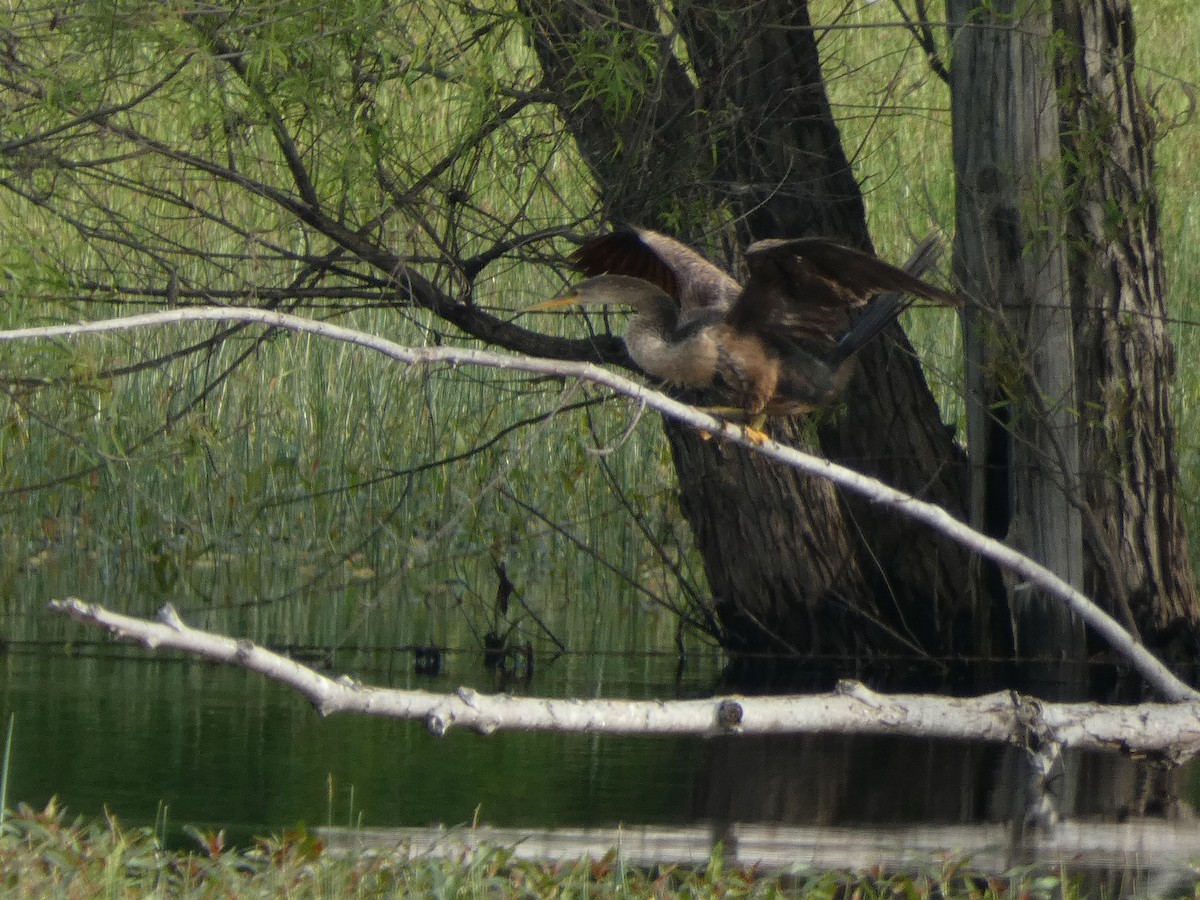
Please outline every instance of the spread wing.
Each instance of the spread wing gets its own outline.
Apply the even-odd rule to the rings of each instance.
[[[676,300],[685,315],[703,310],[729,308],[740,291],[738,283],[710,261],[677,240],[648,229],[625,227],[591,240],[579,247],[569,259],[581,273],[591,276],[608,273],[626,275],[650,281]]]
[[[728,315],[730,324],[741,330],[762,332],[783,331],[802,341],[825,345],[835,342],[847,331],[851,312],[881,293],[897,292],[957,307],[962,299],[927,282],[911,272],[922,272],[931,265],[940,244],[934,234],[921,243],[904,270],[874,256],[823,238],[776,239],[757,241],[745,253],[750,280]],[[892,302],[891,319],[906,307],[908,303]]]

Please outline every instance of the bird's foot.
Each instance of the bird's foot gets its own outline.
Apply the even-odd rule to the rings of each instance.
[[[702,407],[704,412],[730,421],[741,426],[743,436],[756,445],[764,444],[771,439],[764,429],[768,416],[764,413],[748,415],[746,410],[740,407],[724,406]],[[703,439],[707,440],[712,438],[711,434],[702,432]]]
[[[701,411],[715,417],[727,420],[740,421],[745,415],[744,410],[736,407],[726,406],[702,406],[697,408]],[[704,441],[710,441],[715,437],[714,433],[702,429],[698,431],[700,438]]]
[[[744,436],[753,443],[760,446],[766,443],[770,440],[770,436],[763,430],[765,426],[767,418],[766,414],[760,413],[750,418],[750,420],[744,423],[742,427]]]

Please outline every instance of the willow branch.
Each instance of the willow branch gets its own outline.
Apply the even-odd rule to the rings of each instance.
[[[170,160],[234,185],[279,207],[358,259],[386,275],[392,288],[415,305],[427,309],[472,337],[519,352],[565,359],[600,359],[624,363],[627,359],[617,338],[583,340],[554,338],[519,327],[472,304],[459,302],[448,296],[400,256],[374,243],[363,234],[326,214],[323,208],[310,206],[296,195],[204,157],[193,155],[136,131],[110,122],[105,125],[111,133]]]

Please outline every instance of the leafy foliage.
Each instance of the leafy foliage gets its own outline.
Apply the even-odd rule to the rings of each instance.
[[[340,2],[319,5],[265,3],[236,5],[49,4],[19,6],[7,31],[13,52],[1,90],[8,113],[0,126],[0,215],[6,223],[0,319],[13,324],[191,303],[260,304],[334,317],[410,343],[463,339],[463,332],[528,342],[544,339],[507,322],[511,310],[555,291],[551,268],[519,265],[558,258],[555,239],[591,215],[595,198],[552,111],[518,16],[508,7]],[[577,440],[545,441],[558,389],[449,371],[402,375],[339,349],[231,329],[195,329],[170,335],[16,348],[0,371],[7,393],[0,419],[0,497],[36,496],[39,503],[10,534],[0,570],[8,598],[101,592],[148,610],[165,594],[194,607],[234,612],[228,627],[281,641],[408,640],[414,632],[458,644],[489,630],[493,562],[506,559],[525,587],[583,569],[546,620],[563,629],[568,599],[585,590],[612,594],[641,565],[657,587],[642,598],[673,604],[657,586],[684,569],[664,487],[643,484],[644,539],[609,526],[627,500],[607,494],[613,472],[665,473],[662,440],[632,446],[598,473]],[[590,427],[599,442],[626,432],[623,411],[595,412]],[[559,346],[551,337],[542,349],[595,355],[590,345]]]
[[[518,309],[558,289],[554,268],[572,237],[596,223],[600,202],[589,173],[555,109],[566,95],[594,110],[663,220],[682,228],[724,220],[711,187],[731,109],[676,106],[672,85],[694,86],[704,59],[688,59],[683,12],[650,4],[650,19],[617,29],[619,5],[587,7],[590,19],[562,33],[588,83],[568,85],[545,76],[534,52],[533,3],[263,2],[236,4],[22,3],[6,22],[0,121],[0,319],[12,325],[187,303],[253,303],[352,319],[356,325],[413,343],[481,338],[526,350],[601,358],[603,350],[548,340],[519,327]],[[676,519],[670,461],[661,438],[645,429],[626,442],[626,410],[595,411],[589,421],[546,424],[554,394],[515,379],[481,381],[457,371],[398,376],[339,350],[237,330],[197,329],[172,337],[17,348],[0,362],[0,496],[12,504],[35,495],[40,505],[0,538],[0,582],[9,598],[76,592],[152,605],[169,591],[208,611],[249,603],[272,612],[214,625],[287,639],[314,629],[324,638],[400,629],[396,597],[423,607],[412,629],[441,631],[447,605],[467,601],[485,619],[493,557],[509,560],[514,574],[560,598],[624,591],[695,621],[703,580]],[[814,21],[840,24],[820,37],[826,78],[884,255],[895,256],[914,230],[897,211],[917,206],[934,221],[947,221],[953,180],[945,160],[946,99],[913,43],[887,4],[813,4]],[[954,325],[944,322],[918,341],[948,371],[958,356]],[[642,171],[633,143],[667,142],[674,169]],[[579,447],[581,433],[598,445],[621,444],[602,473]],[[278,609],[289,597],[320,603],[328,593],[338,613]],[[706,19],[720,38],[736,27],[716,10]],[[953,392],[942,392],[947,418],[960,410]],[[1172,283],[1185,294],[1195,264]]]

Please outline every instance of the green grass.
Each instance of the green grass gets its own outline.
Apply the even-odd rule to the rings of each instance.
[[[702,870],[668,865],[649,869],[627,865],[615,850],[597,861],[586,857],[574,863],[556,864],[519,860],[506,848],[484,848],[451,859],[411,858],[401,849],[393,854],[348,857],[327,853],[319,840],[301,826],[290,832],[258,840],[251,848],[228,849],[221,834],[193,832],[195,844],[190,850],[165,850],[152,828],[125,829],[112,817],[97,822],[71,821],[53,805],[42,811],[19,808],[0,837],[0,892],[21,896],[194,897],[290,897],[492,896],[549,897],[587,896],[860,898],[931,897],[984,899],[1005,897],[1066,898],[1094,896],[1077,880],[1058,872],[1032,868],[1003,873],[984,873],[950,860],[913,872],[765,872],[724,864],[719,848]]]
[[[8,639],[65,638],[79,631],[42,614],[43,600],[71,594],[144,614],[168,599],[199,624],[274,642],[383,645],[427,640],[471,646],[492,622],[493,559],[502,561],[532,608],[575,649],[671,647],[675,622],[632,581],[671,604],[685,591],[655,550],[660,545],[702,592],[704,580],[675,507],[673,466],[657,420],[646,416],[625,440],[634,411],[621,401],[590,409],[596,435],[581,412],[529,423],[466,458],[456,459],[518,421],[548,415],[559,401],[560,386],[469,370],[404,371],[352,348],[299,337],[273,336],[218,382],[261,332],[245,332],[216,348],[153,370],[109,378],[98,373],[208,336],[211,328],[4,348],[3,377],[61,379],[61,384],[0,395],[0,628]],[[417,6],[389,52],[441,55],[419,60],[451,73],[441,80],[412,76],[362,108],[308,109],[279,46],[308,64],[309,91],[344,92],[347,54],[312,30],[294,34],[279,22],[262,26],[260,71],[277,79],[280,106],[304,138],[321,190],[344,201],[351,223],[390,210],[380,242],[436,261],[435,231],[467,254],[485,245],[484,226],[518,211],[532,227],[586,217],[596,200],[573,154],[536,104],[509,126],[478,138],[496,71],[519,83],[530,73],[530,52],[500,15],[484,52],[452,56],[450,36],[467,34],[458,13]],[[72,229],[10,192],[0,192],[2,294],[0,320],[10,325],[105,315],[118,310],[78,286],[81,272],[167,284],[157,260],[100,240],[94,229],[134,228],[143,240],[182,240],[205,251],[169,256],[180,283],[216,290],[287,282],[298,266],[277,248],[303,244],[291,216],[212,179],[174,175],[157,160],[136,155],[102,168],[103,178],[57,171],[57,189],[81,178],[72,206],[90,228]],[[813,20],[864,25],[822,35],[832,102],[866,197],[872,231],[881,254],[897,259],[932,226],[953,230],[948,97],[903,29],[864,27],[897,18],[891,4],[838,4],[814,3]],[[1195,328],[1200,262],[1188,237],[1199,219],[1192,163],[1200,149],[1195,127],[1167,130],[1158,149],[1166,258],[1181,376],[1176,386],[1185,500],[1197,496]],[[216,145],[237,116],[239,167],[252,177],[281,179],[282,161],[252,102],[228,80],[193,78],[149,100],[137,123],[175,137],[182,116],[197,150]],[[1141,61],[1163,117],[1181,114],[1200,65],[1189,48],[1198,15],[1186,0],[1140,5]],[[165,7],[161,18],[133,12],[117,34],[98,10],[90,37],[135,85],[147,57],[187,45]],[[950,420],[957,418],[958,331],[952,314],[920,309],[905,320]],[[475,303],[511,312],[553,293],[562,284],[548,267],[504,260],[476,284]],[[377,158],[402,174],[419,173],[471,140],[480,150],[452,166],[411,217],[370,194]],[[46,40],[43,64],[63,77],[61,105],[90,91],[129,92],[120,79],[88,80],[90,63],[74,58],[64,29]],[[427,342],[438,322],[413,310],[364,309],[337,319],[411,344]],[[445,192],[469,186],[474,206],[453,221]],[[122,178],[157,177],[161,194],[138,194]],[[199,203],[225,220],[178,215],[182,201]],[[611,484],[592,448],[610,447]],[[644,518],[647,535],[631,526],[625,500]],[[453,286],[438,262],[420,270]],[[361,124],[368,113],[387,128],[374,131]],[[521,633],[535,639],[539,631],[526,616]]]
[[[1195,237],[1200,227],[1200,183],[1197,178],[1196,160],[1200,155],[1200,129],[1196,128],[1195,105],[1200,84],[1200,62],[1186,47],[1200,27],[1200,12],[1185,0],[1167,0],[1161,3],[1133,0],[1138,29],[1138,59],[1155,109],[1161,117],[1160,139],[1155,148],[1162,216],[1161,231],[1166,273],[1171,336],[1175,346],[1178,375],[1171,392],[1177,417],[1179,466],[1182,474],[1182,499],[1189,530],[1194,565],[1200,566],[1200,370],[1195,363],[1200,356],[1200,249]]]
[[[654,548],[659,543],[695,582],[701,578],[673,508],[672,472],[663,436],[647,416],[631,440],[621,441],[632,411],[620,403],[592,409],[596,438],[580,414],[552,417],[562,388],[471,370],[404,371],[352,348],[280,335],[255,348],[251,331],[162,368],[110,378],[99,373],[206,338],[213,329],[197,329],[6,348],[3,374],[60,381],[0,398],[0,603],[9,640],[76,635],[75,626],[45,621],[41,601],[69,593],[142,614],[170,599],[194,622],[268,641],[382,646],[430,639],[456,646],[473,644],[491,626],[496,561],[502,561],[530,607],[574,649],[664,647],[674,641],[674,621],[656,610],[682,593]],[[529,77],[530,51],[500,28],[492,47],[421,60],[450,75],[401,79],[368,108],[324,102],[309,110],[309,94],[342,98],[353,53],[338,43],[337,27],[318,15],[320,32],[291,33],[270,15],[244,33],[264,79],[276,78],[272,96],[302,141],[320,191],[345,206],[349,221],[387,215],[379,242],[435,261],[442,253],[429,234],[372,192],[377,158],[401,175],[423,171],[464,144],[472,148],[430,191],[430,203],[442,202],[443,182],[468,185],[477,210],[455,222],[455,248],[464,256],[487,245],[478,221],[505,214],[556,226],[595,202],[589,184],[554,154],[563,140],[525,140],[546,121],[542,112],[480,137],[496,67],[518,84]],[[292,216],[217,179],[176,173],[156,158],[135,154],[55,182],[65,209],[82,223],[75,230],[11,192],[0,193],[0,221],[5,221],[3,321],[7,324],[101,316],[128,309],[77,287],[82,277],[165,286],[168,267],[180,284],[215,291],[289,282],[300,269],[286,251],[299,237]],[[127,100],[156,64],[193,40],[171,16],[88,7],[70,26],[26,45],[59,80],[64,108],[77,97]],[[231,145],[240,173],[287,185],[281,157],[252,97],[200,67],[139,107],[137,123],[157,138],[216,155],[231,115],[245,123]],[[545,268],[500,262],[479,283],[476,301],[514,310],[553,293],[561,284]],[[386,52],[436,54],[466,33],[457,11],[413,7]],[[343,323],[419,346],[439,324],[418,311],[383,308],[336,316]],[[631,526],[623,504],[588,451],[592,444],[620,443],[604,461],[647,519],[648,538]],[[364,41],[377,14],[366,5],[342,10],[357,17],[346,39]],[[169,263],[107,239],[115,232],[161,249]],[[430,207],[417,220],[440,232],[452,225]],[[302,59],[308,84],[301,92],[287,68]],[[96,79],[95,59],[125,75]],[[536,641],[542,634],[526,616],[519,633]],[[122,142],[106,137],[101,149],[119,157]],[[447,278],[438,261],[421,267],[432,278]],[[156,185],[152,192],[130,189],[132,178]],[[387,131],[362,126],[368,111]],[[634,573],[650,595],[619,573]]]
[[[623,524],[623,512],[585,448],[592,442],[577,419],[532,424],[478,454],[413,475],[395,474],[461,454],[513,422],[552,410],[557,388],[526,397],[509,383],[470,372],[403,373],[380,360],[317,341],[282,339],[273,342],[167,434],[133,450],[151,410],[171,404],[170,392],[194,393],[204,373],[152,373],[88,393],[93,404],[65,428],[84,437],[85,446],[63,447],[58,433],[30,424],[23,440],[9,443],[6,471],[10,485],[28,484],[95,463],[94,474],[35,495],[37,503],[12,504],[6,513],[5,596],[14,622],[39,615],[28,600],[77,593],[112,606],[146,612],[167,598],[186,610],[204,610],[212,627],[251,632],[264,640],[390,644],[409,636],[453,641],[462,603],[475,621],[487,615],[496,585],[491,559],[504,560],[513,579],[556,628],[587,636],[591,598],[629,592],[617,577],[505,496],[510,494],[564,529],[621,572],[654,565],[648,544]],[[654,527],[668,535],[669,467],[664,445],[647,418],[637,437],[606,458],[619,483],[636,482],[638,475],[657,476],[659,482],[637,488],[645,504],[664,518]],[[624,409],[594,411],[609,441],[624,429]],[[383,313],[374,315],[360,327],[386,332]],[[43,393],[37,406],[50,411],[64,401]]]

